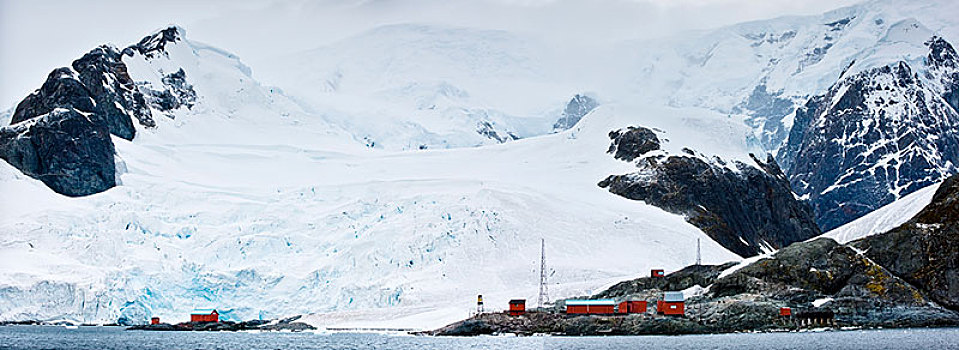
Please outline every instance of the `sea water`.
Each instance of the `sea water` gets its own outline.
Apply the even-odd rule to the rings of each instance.
[[[663,336],[562,337],[558,336],[525,337],[492,336],[470,337],[435,337],[388,334],[288,332],[192,332],[127,331],[120,327],[80,327],[72,330],[61,326],[0,326],[0,348],[7,349],[331,349],[339,350],[386,349],[616,349],[868,349],[959,349],[959,328],[895,329],[776,333],[748,333],[701,335]]]

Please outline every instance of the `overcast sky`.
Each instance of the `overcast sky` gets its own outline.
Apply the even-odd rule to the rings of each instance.
[[[0,110],[12,107],[26,95],[40,86],[48,73],[56,67],[65,66],[97,45],[108,43],[124,46],[134,43],[151,32],[172,23],[179,24],[187,30],[190,39],[204,42],[236,53],[256,71],[258,64],[268,64],[270,58],[318,47],[379,25],[410,22],[511,30],[539,36],[577,40],[616,40],[662,36],[681,31],[713,28],[740,22],[790,15],[816,14],[854,3],[859,0],[511,0],[437,1],[417,0],[314,1],[300,0],[214,0],[210,1],[174,0],[135,1],[131,0],[73,1],[36,0],[0,0]]]

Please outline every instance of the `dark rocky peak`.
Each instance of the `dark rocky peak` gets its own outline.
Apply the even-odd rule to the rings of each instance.
[[[116,185],[115,178],[114,147],[107,126],[91,114],[71,109],[57,108],[48,113],[32,118],[27,121],[0,128],[0,157],[27,175],[39,180],[58,193],[70,196],[82,196],[101,192]]]
[[[942,67],[957,68],[959,65],[959,59],[952,45],[941,37],[937,36],[934,36],[924,44],[930,48],[930,52],[927,57],[927,65],[934,67]]]
[[[659,148],[658,140],[650,129],[634,127],[611,132],[612,143],[609,151],[618,159],[636,161],[637,171],[629,174],[611,175],[597,184],[620,196],[653,205],[675,214],[684,215],[687,221],[696,226],[724,247],[741,256],[753,256],[765,250],[783,248],[791,243],[817,236],[820,232],[813,219],[812,212],[807,204],[796,199],[785,176],[771,157],[764,163],[753,157],[756,166],[737,161],[727,162],[717,157],[709,158],[692,150],[680,155],[649,154],[649,151]]]
[[[93,112],[96,105],[89,92],[80,80],[78,74],[72,69],[68,67],[62,67],[51,72],[41,87],[29,95],[21,102],[17,106],[10,123],[15,124],[50,112],[57,108],[71,108],[86,112]]]
[[[561,116],[554,125],[554,131],[560,131],[569,129],[576,125],[583,117],[599,106],[599,103],[594,99],[585,95],[577,94],[568,102]]]
[[[631,126],[625,129],[616,130],[609,133],[609,136],[612,141],[607,152],[613,154],[616,159],[622,160],[630,162],[648,152],[660,149],[660,142],[656,135],[652,130],[642,127],[637,127]]]
[[[959,112],[959,57],[951,44],[939,36],[935,36],[925,43],[930,48],[930,52],[926,58],[926,64],[929,68],[926,77],[934,83],[933,86],[937,87],[938,92],[955,111]]]
[[[185,31],[181,28],[177,26],[171,26],[145,37],[138,43],[128,47],[122,52],[126,55],[132,56],[134,51],[148,58],[154,58],[160,55],[168,55],[165,49],[167,44],[182,40],[185,35]]]
[[[104,45],[92,50],[79,59],[73,62],[73,67],[78,73],[81,81],[93,97],[97,103],[97,116],[105,120],[112,134],[131,141],[136,133],[133,124],[134,119],[147,128],[155,126],[155,122],[142,94],[137,88],[127,71],[126,65],[122,62],[120,53],[113,47]]]
[[[783,165],[796,193],[810,200],[818,223],[823,230],[833,229],[921,188],[942,180],[955,171],[959,160],[959,115],[934,89],[934,84],[924,84],[907,63],[901,61],[894,64],[875,68],[852,75],[835,83],[826,93],[811,98],[796,111],[794,125],[778,159]]]
[[[141,94],[130,77],[118,51],[114,47],[105,45],[94,49],[72,63],[72,68],[65,67],[54,70],[41,87],[19,103],[12,119],[13,123],[30,119],[48,113],[57,108],[75,109],[79,111],[92,113],[91,118],[101,121],[106,124],[112,134],[131,141],[135,135],[134,118],[143,126],[150,127],[155,126],[150,110]]]

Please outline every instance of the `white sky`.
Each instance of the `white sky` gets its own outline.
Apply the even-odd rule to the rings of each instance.
[[[348,1],[268,0],[165,0],[143,1],[121,0],[67,1],[43,0],[0,0],[0,110],[15,106],[23,97],[40,86],[49,72],[56,67],[65,66],[97,45],[108,43],[124,46],[134,43],[154,30],[175,22],[185,28],[190,39],[204,42],[235,53],[256,71],[258,64],[267,64],[271,58],[314,48],[379,25],[410,22],[511,30],[553,39],[574,40],[615,40],[661,36],[680,31],[713,28],[740,22],[789,15],[816,14],[854,3],[859,0],[483,0],[466,1],[436,0],[352,0]]]

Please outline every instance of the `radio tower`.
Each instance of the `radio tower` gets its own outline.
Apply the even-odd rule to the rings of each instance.
[[[539,290],[538,301],[537,300],[538,307],[543,307],[549,300],[547,285],[547,274],[546,270],[545,249],[545,239],[541,239],[541,264],[540,271],[541,269]]]
[[[696,265],[701,265],[702,261],[701,260],[701,255],[700,240],[701,239],[697,238],[697,248],[696,261]]]

